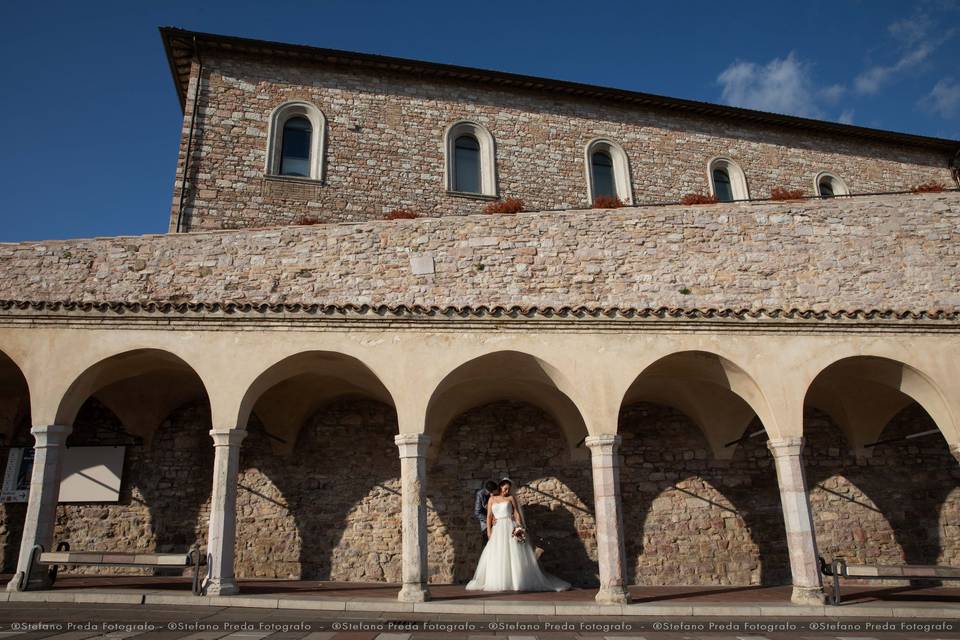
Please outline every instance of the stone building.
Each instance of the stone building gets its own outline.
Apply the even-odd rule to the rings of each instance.
[[[512,476],[544,568],[580,586],[597,587],[600,602],[624,602],[627,585],[792,585],[796,603],[822,598],[817,555],[894,563],[960,564],[960,207],[957,178],[960,143],[578,84],[392,58],[161,29],[184,117],[168,235],[0,244],[0,432],[9,447],[35,450],[28,501],[2,503],[0,550],[6,571],[23,571],[33,545],[119,551],[207,550],[209,594],[234,594],[238,577],[266,577],[402,583],[401,600],[429,598],[429,584],[466,581],[480,552],[471,511],[473,493],[487,477]],[[116,499],[59,502],[60,481],[69,451],[98,445],[124,447]],[[524,201],[525,213],[483,214],[485,206],[511,197]],[[419,214],[414,219],[386,219],[397,209]]]

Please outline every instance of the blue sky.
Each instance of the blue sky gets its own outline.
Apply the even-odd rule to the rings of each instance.
[[[706,2],[530,1],[441,2],[338,0],[323,1],[220,1],[30,2],[2,0],[0,4],[0,85],[0,126],[7,153],[0,154],[2,241],[166,232],[172,192],[181,114],[157,29],[160,25],[510,71],[806,116],[960,140],[960,2],[951,0],[905,1]]]

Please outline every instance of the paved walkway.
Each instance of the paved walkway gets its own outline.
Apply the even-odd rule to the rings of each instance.
[[[720,615],[769,617],[784,616],[912,618],[960,619],[960,589],[944,587],[845,587],[842,606],[800,607],[789,603],[790,587],[631,587],[632,604],[626,605],[599,605],[594,602],[595,590],[579,589],[558,593],[498,593],[468,592],[460,585],[430,585],[432,601],[412,604],[397,602],[398,584],[384,584],[273,580],[242,580],[240,595],[221,597],[199,597],[191,595],[189,578],[178,577],[62,576],[51,590],[20,593],[1,593],[0,601],[21,602],[68,602],[231,607],[359,612],[436,613],[475,615],[505,614],[551,616],[587,615],[604,616],[707,616]]]
[[[263,640],[419,640],[423,639],[476,640],[774,640],[928,640],[960,638],[960,621],[803,619],[784,616],[776,619],[722,618],[611,618],[584,616],[548,619],[535,616],[471,616],[447,614],[399,614],[388,612],[343,612],[280,610],[206,606],[136,605],[91,605],[0,602],[0,637],[18,640],[156,639],[167,640]]]

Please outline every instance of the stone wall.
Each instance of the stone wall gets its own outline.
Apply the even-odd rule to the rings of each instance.
[[[399,463],[393,437],[397,430],[394,410],[374,401],[344,398],[326,406],[304,424],[291,456],[276,455],[260,422],[253,416],[242,448],[238,498],[237,576],[396,583],[400,580]],[[703,434],[682,414],[660,405],[636,404],[621,413],[623,515],[630,582],[645,585],[748,585],[789,583],[789,569],[775,470],[761,437],[738,446],[731,460],[714,460]],[[481,550],[478,526],[472,516],[474,492],[486,478],[513,477],[534,544],[542,549],[543,568],[580,586],[596,585],[597,568],[590,459],[570,456],[559,428],[543,411],[522,402],[499,402],[469,410],[450,424],[428,469],[428,564],[431,583],[465,582],[471,577]],[[960,563],[960,471],[939,434],[877,449],[868,457],[849,452],[840,430],[823,414],[808,409],[806,463],[819,550],[823,556],[892,563]],[[195,403],[173,412],[145,447],[129,447],[118,504],[62,504],[58,509],[56,540],[69,540],[74,548],[130,551],[181,550],[206,540],[213,452],[207,406]],[[70,445],[103,443],[117,418],[94,400],[82,408]],[[7,537],[0,559],[9,570],[15,561],[25,508],[6,504],[0,529]],[[930,418],[914,404],[895,418],[881,436],[887,438],[932,428]],[[139,573],[135,570],[78,568],[79,573]]]
[[[263,302],[467,305],[572,305],[636,307],[957,309],[960,297],[960,194],[950,192],[942,194],[847,198],[810,202],[658,207],[506,216],[496,215],[115,238],[0,245],[0,298],[21,300]],[[418,274],[411,269],[412,255],[431,259],[436,273]]]
[[[242,446],[238,496],[237,575],[241,577],[295,578],[316,580],[400,582],[400,465],[394,437],[398,430],[394,409],[373,401],[344,399],[331,403],[310,418],[300,431],[292,455],[275,455],[263,426],[254,416]]]
[[[938,564],[960,566],[960,470],[939,433],[876,447],[857,453],[848,447],[840,430],[833,426],[825,414],[808,410],[805,424],[808,440],[805,452],[808,483],[819,551],[826,558],[843,557],[849,561],[888,564]],[[891,439],[936,428],[935,423],[914,403],[897,415],[885,428],[879,439]]]
[[[564,209],[590,207],[585,171],[585,145],[598,136],[619,142],[627,155],[636,203],[675,202],[685,193],[708,193],[707,162],[716,155],[730,156],[743,167],[752,198],[766,198],[774,187],[797,189],[814,196],[814,176],[825,170],[841,177],[854,193],[900,191],[931,180],[952,186],[947,155],[929,150],[823,133],[687,115],[668,111],[533,91],[505,91],[483,84],[328,66],[212,52],[204,55],[204,78],[195,127],[185,221],[188,229],[234,228],[288,223],[305,214],[327,221],[355,221],[382,218],[385,212],[402,206],[429,215],[476,214],[486,203],[483,199],[451,195],[446,191],[443,146],[443,129],[461,118],[484,124],[496,141],[498,194],[524,199],[529,210]],[[327,117],[325,167],[323,182],[283,181],[264,178],[270,113],[279,105],[291,100],[304,100],[317,106]],[[186,101],[179,165],[182,169],[193,110],[192,90]],[[182,172],[177,173],[170,228],[175,229]]]
[[[185,551],[196,545],[205,547],[212,480],[213,448],[209,433],[210,427],[209,406],[205,403],[184,406],[172,413],[161,425],[149,443],[139,446],[127,447],[118,503],[62,503],[58,506],[55,543],[66,539],[75,550],[107,550],[128,552]],[[123,428],[112,412],[92,398],[82,408],[67,442],[68,446],[95,445],[118,441],[113,429]],[[83,567],[69,568],[69,573],[116,574],[149,574],[150,570]]]
[[[624,464],[621,477],[626,535],[627,564],[631,583],[646,585],[747,585],[788,583],[790,576],[782,512],[773,460],[761,438],[750,439],[737,447],[732,460],[715,459],[704,436],[690,420],[676,410],[659,405],[639,404],[625,408],[619,420]],[[758,420],[748,429],[752,432],[760,428]]]

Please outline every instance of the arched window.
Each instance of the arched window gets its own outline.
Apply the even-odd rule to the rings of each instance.
[[[444,146],[446,163],[446,187],[449,192],[497,197],[496,180],[494,139],[487,129],[473,121],[460,121],[447,128],[444,138]]]
[[[816,193],[823,198],[848,195],[849,191],[845,183],[837,177],[827,172],[821,172],[815,178],[815,183]]]
[[[734,199],[733,192],[728,171],[725,167],[718,167],[713,169],[713,177],[714,193],[717,199],[722,202],[732,202]]]
[[[310,144],[312,132],[312,128],[309,121],[303,117],[297,116],[287,120],[283,128],[282,148],[279,175],[309,177]]]
[[[748,200],[749,196],[745,176],[739,165],[730,159],[723,157],[718,157],[711,160],[708,164],[708,176],[711,192],[720,202],[730,202]]]
[[[290,102],[280,106],[271,114],[267,155],[266,171],[267,175],[303,178],[318,180],[322,179],[322,172],[325,136],[325,119],[321,111],[309,103],[299,102]]]
[[[454,164],[454,191],[469,193],[482,193],[481,163],[480,156],[480,144],[472,134],[460,135],[455,141]]]
[[[588,198],[591,203],[599,196],[616,197],[625,204],[629,205],[633,204],[632,192],[628,158],[622,147],[611,140],[598,138],[589,142],[585,149],[585,167],[588,189]]]
[[[593,187],[594,197],[601,196],[616,196],[616,188],[613,170],[613,162],[611,156],[605,151],[599,150],[592,153],[591,160],[591,166],[593,173]]]

